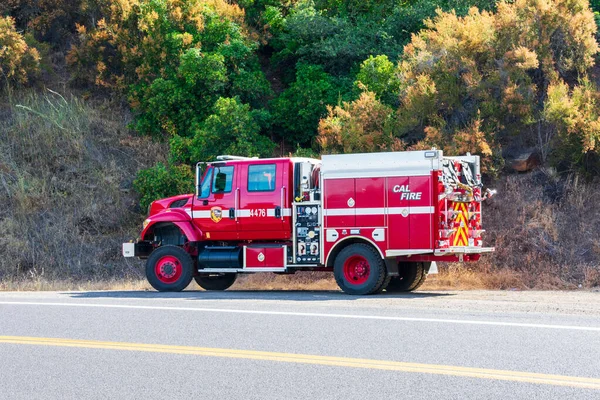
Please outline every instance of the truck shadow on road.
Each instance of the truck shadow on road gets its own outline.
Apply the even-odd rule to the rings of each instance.
[[[453,296],[453,293],[426,292],[394,293],[389,294],[385,293],[375,295],[363,296],[355,296],[346,294],[340,291],[313,291],[291,290],[272,290],[268,291],[252,290],[232,290],[221,292],[198,291],[186,291],[173,293],[148,291],[101,291],[79,292],[64,292],[72,298],[132,299],[150,299],[197,300],[197,301],[208,300],[269,300],[278,301],[282,300],[295,301],[324,301],[341,300],[346,301],[353,300],[376,299],[380,300],[387,299],[419,299],[432,297]]]

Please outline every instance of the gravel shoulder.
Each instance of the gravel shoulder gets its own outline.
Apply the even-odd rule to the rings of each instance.
[[[259,291],[233,290],[222,292],[210,292],[191,290],[178,293],[161,293],[143,290],[141,291],[89,291],[35,292],[0,292],[0,301],[73,301],[100,300],[104,302],[135,303],[150,299],[157,299],[169,304],[183,302],[192,307],[189,300],[197,300],[193,305],[198,306],[200,301],[203,305],[235,307],[240,306],[249,307],[267,307],[275,302],[280,306],[290,306],[305,302],[317,308],[355,309],[358,311],[362,309],[399,310],[405,309],[461,312],[553,314],[593,317],[600,316],[600,290],[560,291],[422,291],[400,295],[349,296],[337,291]]]

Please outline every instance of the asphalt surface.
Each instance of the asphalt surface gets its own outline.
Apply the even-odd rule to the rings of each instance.
[[[162,399],[166,398],[237,399],[550,399],[600,399],[600,292],[419,292],[414,294],[353,297],[337,292],[254,292],[232,291],[217,293],[189,291],[172,294],[149,292],[82,292],[0,293],[0,399]]]

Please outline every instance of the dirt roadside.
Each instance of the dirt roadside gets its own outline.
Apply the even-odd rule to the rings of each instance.
[[[328,305],[366,308],[442,310],[494,313],[530,313],[576,315],[600,318],[600,289],[567,291],[499,290],[430,290],[424,289],[409,293],[397,294],[382,293],[378,295],[355,297],[346,295],[327,281],[305,287],[298,285],[293,288],[264,287],[258,288],[254,285],[246,285],[243,281],[235,284],[228,292],[207,292],[205,300],[218,300],[224,303],[241,301],[246,302],[257,302],[277,300],[283,301],[290,300],[296,302],[306,297],[320,298],[319,304],[324,307]],[[88,292],[106,291],[106,294],[98,297],[123,298],[152,298],[154,294],[161,298],[175,299],[202,296],[202,291],[194,282],[182,293],[155,293],[146,282],[142,280],[122,283],[99,282],[84,284],[71,284],[63,282],[46,283],[34,288],[28,285],[19,287],[0,287],[0,300],[8,298],[22,298],[31,301],[36,298],[43,299]]]

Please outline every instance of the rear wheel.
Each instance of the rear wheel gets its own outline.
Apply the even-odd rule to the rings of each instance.
[[[429,266],[422,262],[400,262],[398,266],[399,272],[399,276],[393,276],[386,289],[387,292],[406,292],[415,290],[423,284],[425,280]]]
[[[372,247],[365,244],[359,243],[350,245],[340,251],[334,262],[334,275],[337,283],[344,292],[355,295],[364,295],[374,293],[382,288],[386,275],[384,262],[377,251]]]
[[[146,274],[148,281],[152,287],[159,291],[180,291],[186,288],[192,280],[193,268],[193,262],[189,254],[180,247],[172,245],[166,245],[160,247],[152,252],[146,263]]]
[[[210,291],[222,291],[228,289],[236,280],[238,274],[232,273],[228,273],[224,274],[204,274],[196,276],[194,278],[197,284],[204,289]]]

